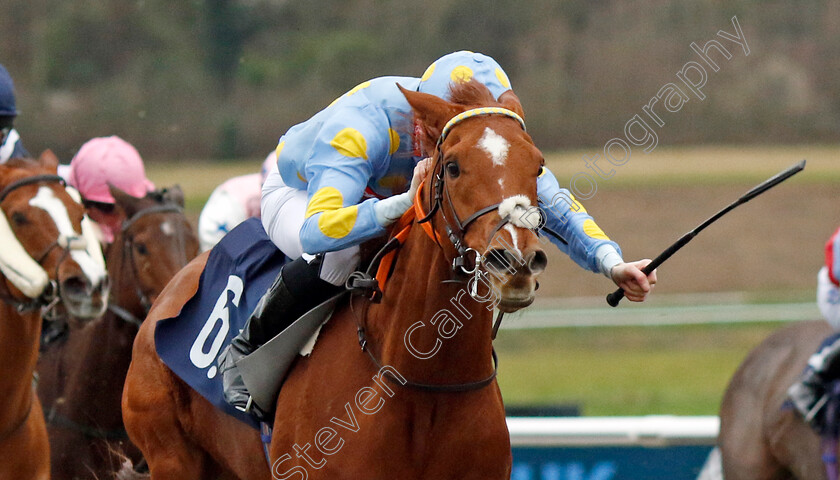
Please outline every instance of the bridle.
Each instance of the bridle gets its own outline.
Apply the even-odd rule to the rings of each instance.
[[[482,107],[468,110],[457,115],[448,121],[444,127],[436,143],[435,150],[435,161],[432,171],[434,178],[433,188],[429,190],[429,209],[425,216],[417,220],[417,224],[431,221],[433,224],[435,212],[440,211],[445,224],[444,229],[450,242],[457,252],[457,256],[452,260],[452,267],[456,274],[478,274],[483,255],[476,250],[466,246],[464,240],[468,227],[481,217],[498,209],[500,203],[491,204],[478,210],[462,221],[458,215],[453,203],[445,180],[443,143],[453,128],[464,120],[478,116],[495,115],[502,115],[515,119],[524,131],[526,130],[524,120],[516,113],[508,109],[500,107]],[[488,245],[498,231],[511,221],[509,216],[501,219],[488,236]],[[436,230],[432,228],[435,235],[435,241],[439,247],[443,248]],[[446,209],[442,207],[444,200],[452,214],[451,220],[446,214]],[[472,268],[468,267],[472,254]]]
[[[183,214],[183,210],[180,206],[173,204],[164,204],[162,205],[156,205],[140,210],[123,222],[120,232],[123,240],[123,265],[127,265],[129,270],[128,275],[135,279],[139,279],[139,274],[134,254],[134,238],[130,233],[133,226],[142,218],[150,214],[163,213],[170,213]],[[113,314],[127,323],[140,327],[143,321],[126,309],[115,304],[115,302],[109,302],[108,308]],[[148,296],[141,287],[139,281],[135,281],[134,286],[135,292],[143,310],[147,314],[151,308],[152,303]]]
[[[7,293],[0,294],[0,299],[11,305],[20,313],[27,312],[42,308],[42,318],[49,320],[56,320],[53,309],[60,299],[60,289],[57,280],[51,279],[42,293],[38,297],[27,302],[19,300]],[[44,174],[27,177],[13,182],[6,186],[0,193],[0,204],[15,190],[24,186],[39,183],[47,183],[56,182],[65,187],[65,182],[63,178],[57,175]],[[41,265],[54,248],[59,247],[64,251],[61,258],[56,266],[56,279],[59,267],[68,254],[72,244],[78,240],[60,235],[43,253],[37,256],[36,262]],[[0,434],[0,442],[5,441],[17,432],[29,419],[34,401],[35,393],[33,388],[29,404],[23,416],[11,427]],[[0,214],[6,215],[2,210],[0,206]]]
[[[128,435],[124,428],[105,429],[80,423],[58,412],[60,404],[54,403],[49,410],[45,410],[45,419],[48,424],[66,429],[80,434],[90,439],[109,440],[121,440],[128,439]],[[147,215],[158,213],[170,213],[183,214],[183,209],[173,203],[153,206],[140,210],[122,223],[120,233],[123,243],[122,263],[130,269],[127,273],[131,278],[138,279],[137,268],[134,256],[134,241],[131,230],[138,220]],[[127,323],[139,328],[143,321],[128,310],[117,305],[114,301],[109,301],[107,309],[117,317]],[[146,294],[142,290],[138,282],[134,283],[137,297],[146,315],[151,307],[151,302]]]
[[[7,293],[0,294],[0,299],[11,305],[20,313],[41,309],[42,317],[46,320],[53,321],[59,319],[53,308],[60,302],[61,293],[59,284],[55,279],[51,279],[42,293],[30,301],[21,301]],[[54,278],[58,278],[58,270],[61,264],[68,256],[71,250],[76,249],[85,244],[85,237],[59,235],[57,239],[40,254],[32,258],[40,265],[49,255],[54,248],[62,248],[62,255],[56,265],[56,274]],[[66,187],[65,179],[57,175],[45,174],[31,176],[15,181],[6,186],[0,193],[0,204],[15,190],[24,186],[40,183],[58,183]]]
[[[481,208],[463,220],[458,216],[446,185],[443,161],[443,153],[442,144],[454,126],[469,118],[486,115],[503,115],[517,120],[524,131],[524,120],[513,111],[499,107],[483,107],[468,110],[457,115],[448,121],[436,143],[436,152],[435,161],[432,171],[434,175],[434,186],[429,192],[429,210],[421,218],[416,218],[416,223],[434,222],[435,213],[440,212],[445,224],[444,228],[448,238],[458,255],[452,260],[452,268],[455,273],[461,275],[475,275],[476,279],[483,274],[480,269],[483,256],[480,252],[465,245],[465,235],[469,226],[482,216],[497,210],[501,203],[497,203]],[[366,302],[364,312],[356,316],[358,341],[362,350],[367,353],[373,363],[392,384],[426,392],[449,393],[458,393],[479,390],[491,384],[498,374],[498,358],[494,348],[492,349],[493,371],[488,377],[474,382],[451,384],[428,384],[397,378],[389,372],[384,371],[381,363],[370,349],[365,328],[361,322],[366,316],[370,302]],[[347,282],[347,288],[351,290],[377,289],[377,280],[371,276],[373,267],[381,257],[399,248],[401,241],[396,242],[392,238],[375,256],[369,267],[367,272],[355,272]],[[497,232],[511,220],[509,215],[501,219],[488,238],[488,245]],[[424,229],[441,249],[445,250],[436,231],[433,226]],[[492,334],[494,339],[504,313],[499,312]],[[452,214],[451,219],[445,214],[444,201]],[[474,256],[472,260],[472,267],[468,267],[470,254]],[[449,280],[444,282],[454,281],[463,284],[463,280]],[[420,209],[419,200],[413,208]],[[351,298],[350,306],[353,311],[353,299]]]

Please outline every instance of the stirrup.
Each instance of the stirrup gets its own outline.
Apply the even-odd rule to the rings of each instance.
[[[245,406],[241,407],[234,404],[234,408],[245,413],[251,413],[251,409],[253,405],[253,397],[249,394],[248,400]]]
[[[827,392],[826,394],[822,395],[816,403],[807,413],[804,417],[804,421],[809,424],[812,424],[816,416],[829,400],[829,396]]]

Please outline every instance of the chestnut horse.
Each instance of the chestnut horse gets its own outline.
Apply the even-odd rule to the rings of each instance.
[[[148,193],[145,198],[136,198],[112,187],[111,191],[123,220],[122,227],[106,250],[106,262],[112,281],[111,297],[108,310],[102,318],[83,328],[72,328],[66,341],[52,347],[42,354],[38,364],[39,377],[38,394],[45,408],[51,451],[52,479],[89,478],[92,474],[99,478],[108,478],[120,466],[124,454],[136,462],[140,459],[139,451],[129,443],[123,424],[120,405],[124,380],[130,362],[133,340],[151,305],[171,278],[199,253],[197,236],[183,213],[183,195],[178,187]]]
[[[103,257],[90,222],[77,198],[73,198],[56,173],[57,160],[51,152],[45,152],[39,160],[12,160],[0,166],[0,235],[2,243],[0,254],[0,300],[0,362],[4,371],[0,379],[0,479],[45,479],[49,477],[49,448],[41,405],[35,393],[33,377],[38,355],[42,318],[54,319],[68,314],[73,322],[89,320],[101,316],[107,306],[108,284]]]
[[[826,478],[826,468],[821,459],[821,443],[819,437],[792,408],[782,408],[787,396],[787,389],[796,382],[806,365],[809,357],[816,352],[822,342],[832,331],[828,324],[823,320],[794,323],[773,333],[749,354],[733,376],[724,395],[720,412],[720,431],[718,441],[725,480],[757,480],[784,479],[817,480]]]
[[[544,158],[524,130],[519,102],[513,92],[505,92],[497,103],[483,85],[471,81],[453,88],[453,103],[425,94],[402,90],[413,109],[427,152],[434,152],[436,160],[423,187],[428,195],[418,195],[415,208],[427,212],[429,220],[408,230],[379,304],[370,304],[361,296],[338,306],[329,322],[322,329],[312,354],[295,361],[277,400],[274,432],[266,460],[257,431],[216,409],[171,372],[155,354],[154,333],[156,321],[176,315],[195,290],[207,256],[201,255],[174,278],[158,299],[137,337],[123,396],[123,413],[127,430],[148,461],[152,479],[267,478],[429,479],[508,479],[511,472],[511,451],[503,404],[492,361],[492,306],[476,290],[478,282],[494,288],[500,311],[511,312],[529,305],[534,299],[537,278],[547,260],[535,232],[501,213],[500,202],[519,208],[537,205],[537,179]],[[491,157],[480,139],[490,137],[507,147],[507,155]],[[453,260],[465,260],[464,272],[473,275],[470,285],[453,280]],[[493,264],[493,276],[473,265],[475,258],[482,258],[481,269]]]

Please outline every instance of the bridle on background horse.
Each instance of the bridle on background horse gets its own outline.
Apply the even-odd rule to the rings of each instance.
[[[175,213],[182,214],[183,210],[180,206],[173,204],[164,204],[149,207],[139,211],[123,222],[120,232],[123,240],[123,265],[128,265],[130,270],[129,273],[134,279],[139,279],[138,271],[134,254],[134,239],[130,232],[131,228],[135,225],[138,220],[147,215],[159,213]],[[113,302],[108,302],[108,310],[127,323],[140,327],[143,320],[139,318],[126,309],[117,305]],[[151,308],[152,303],[147,295],[142,289],[138,281],[134,282],[135,292],[142,308],[146,315]]]
[[[0,294],[0,299],[14,307],[19,313],[23,313],[38,309],[42,309],[41,315],[45,320],[54,321],[59,319],[53,310],[60,300],[60,285],[55,279],[51,279],[41,294],[30,301],[21,301],[4,292]],[[61,264],[67,257],[72,249],[83,249],[87,242],[83,236],[76,236],[70,237],[60,234],[57,239],[40,254],[32,259],[39,265],[44,261],[55,248],[61,248],[63,252],[55,267],[56,271],[55,278],[58,278],[58,270]],[[6,186],[0,193],[0,205],[10,193],[21,187],[38,183],[59,183],[63,186],[67,186],[64,179],[57,175],[44,174],[27,177],[13,182]]]
[[[121,440],[128,439],[128,434],[124,428],[108,429],[86,425],[78,422],[58,412],[58,401],[45,411],[45,418],[48,424],[55,426],[62,427],[81,434],[87,438],[103,440]],[[158,213],[183,213],[183,209],[175,204],[164,204],[149,207],[139,211],[123,222],[120,231],[123,242],[123,265],[129,268],[128,273],[130,277],[138,279],[137,268],[134,257],[134,240],[129,232],[139,219],[147,215]],[[117,305],[110,300],[107,309],[117,317],[127,323],[138,327],[142,326],[142,320],[126,309]],[[134,282],[135,291],[142,308],[146,314],[151,307],[151,302],[146,294],[142,290],[138,282]]]
[[[465,234],[470,225],[484,215],[498,210],[501,202],[481,208],[463,220],[459,218],[452,201],[445,180],[442,144],[454,126],[469,118],[487,115],[503,115],[517,120],[520,126],[525,130],[524,120],[517,114],[511,110],[499,107],[482,107],[468,110],[457,115],[448,121],[436,143],[436,151],[435,162],[431,172],[434,176],[434,187],[429,192],[429,211],[416,220],[419,225],[428,222],[433,225],[424,229],[433,241],[445,252],[445,248],[433,226],[435,216],[439,210],[444,220],[444,228],[448,238],[458,255],[452,260],[452,270],[457,276],[473,275],[476,282],[485,274],[479,270],[484,257],[480,252],[465,245]],[[374,257],[366,272],[355,272],[347,282],[348,289],[355,291],[373,292],[369,300],[376,302],[381,294],[377,280],[371,276],[373,267],[379,260],[380,268],[384,256],[395,253],[405,239],[410,224],[385,244]],[[494,348],[492,354],[494,368],[491,375],[479,381],[459,384],[426,384],[395,377],[385,370],[384,375],[393,384],[429,392],[465,392],[477,390],[487,386],[496,378],[498,370],[498,359]],[[366,352],[380,372],[383,365],[369,349],[366,333],[359,316],[354,313],[356,317],[358,338],[361,349]],[[500,220],[488,237],[488,246],[498,231],[512,221],[509,215]],[[500,311],[493,328],[492,338],[494,339],[504,313]],[[445,201],[452,214],[452,220],[447,217],[443,203]],[[419,191],[413,209],[420,210]],[[444,280],[444,282],[468,283],[461,279]],[[361,319],[366,318],[367,302]],[[471,288],[470,296],[476,298],[476,293]],[[388,265],[393,266],[393,256],[388,261]],[[352,311],[353,303],[351,297],[350,304]],[[475,256],[470,263],[470,255]]]
[[[0,293],[0,299],[14,307],[20,314],[41,309],[42,318],[52,321],[58,319],[52,311],[60,300],[60,289],[59,284],[55,279],[51,279],[41,294],[30,301],[21,301],[5,292]],[[64,179],[57,175],[50,175],[45,174],[27,177],[13,182],[6,186],[0,193],[0,214],[5,215],[5,211],[2,211],[2,203],[10,193],[21,187],[38,183],[49,183],[56,182],[66,187]],[[40,265],[55,248],[63,248],[63,253],[56,266],[56,279],[57,277],[58,269],[71,250],[77,247],[83,237],[67,237],[60,234],[56,241],[46,248],[44,252],[33,259]],[[13,435],[27,422],[31,413],[35,395],[34,390],[26,412],[12,427],[0,433],[0,442],[4,441]]]

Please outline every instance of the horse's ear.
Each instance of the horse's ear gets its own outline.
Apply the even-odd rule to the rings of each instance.
[[[142,208],[140,201],[142,200],[128,194],[122,190],[108,183],[109,190],[116,202],[116,205],[124,211],[127,219],[131,217]]]
[[[434,95],[407,90],[397,83],[397,86],[406,98],[413,110],[422,134],[420,139],[425,152],[429,153],[433,151],[438,138],[447,122],[456,115],[464,110],[463,106],[446,101]]]
[[[47,169],[51,170],[56,171],[59,163],[59,158],[49,149],[45,149],[40,155],[38,159],[38,164]]]
[[[517,95],[512,90],[508,90],[500,96],[498,100],[501,105],[505,108],[514,112],[524,119],[524,111],[521,105],[521,103]]]
[[[162,195],[165,202],[169,203],[173,203],[180,206],[181,208],[185,208],[185,197],[183,192],[180,186],[176,184],[170,187],[166,188],[162,190]]]

